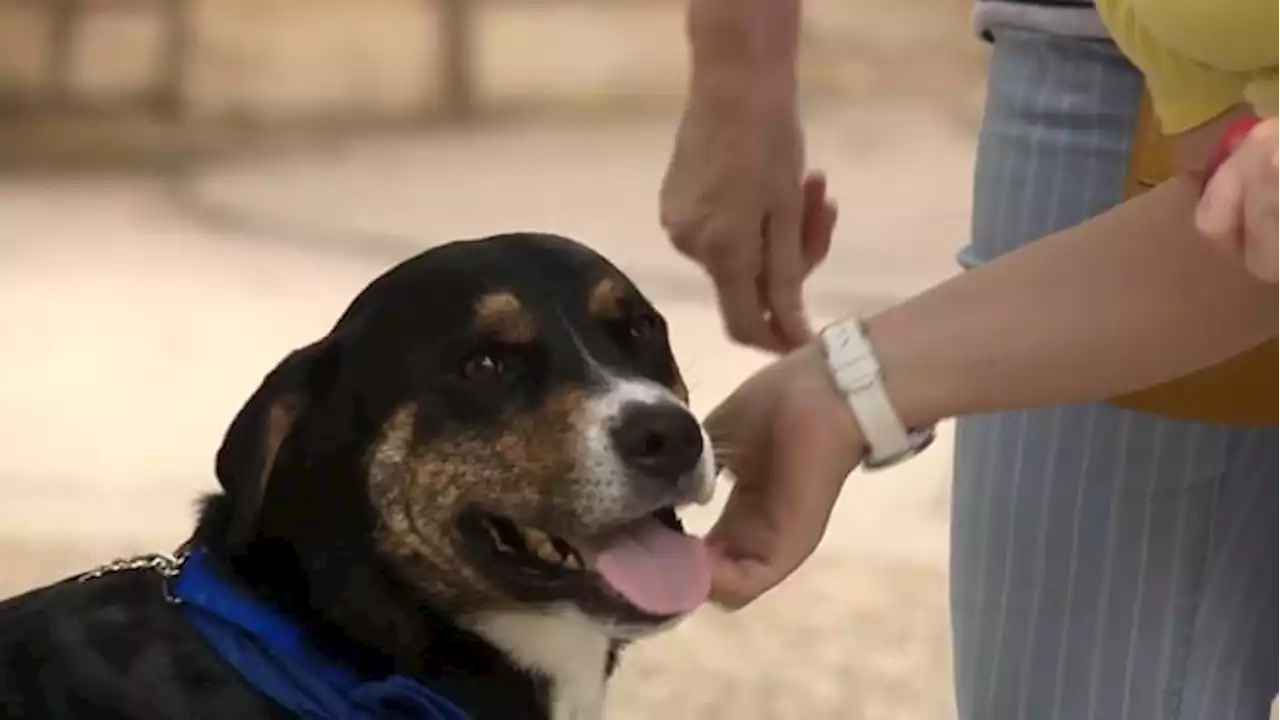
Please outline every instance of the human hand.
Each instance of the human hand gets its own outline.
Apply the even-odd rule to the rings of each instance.
[[[1216,168],[1207,184],[1196,211],[1196,224],[1201,233],[1219,246],[1241,257],[1249,271],[1261,279],[1277,283],[1278,244],[1277,207],[1278,179],[1277,119],[1271,118],[1262,121],[1251,129],[1237,148]]]
[[[701,265],[713,278],[726,331],[735,340],[767,350],[791,350],[812,338],[802,298],[803,281],[829,252],[837,208],[827,197],[826,180],[818,173],[804,179],[804,148],[795,97],[794,78],[779,73],[696,82],[677,134],[674,152],[661,189],[661,219],[675,248]]]
[[[863,458],[864,444],[851,409],[831,378],[821,346],[814,341],[756,373],[711,413],[705,423],[718,459],[736,477],[725,510],[706,538],[713,569],[712,601],[733,610],[747,605],[788,577],[810,556],[820,542],[843,483]]]

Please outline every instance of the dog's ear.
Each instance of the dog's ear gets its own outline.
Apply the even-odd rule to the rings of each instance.
[[[332,340],[326,339],[292,352],[269,373],[230,424],[216,457],[216,475],[230,503],[231,515],[226,541],[230,547],[237,547],[248,541],[256,527],[266,487],[282,445],[320,393],[331,382],[336,362],[336,351]]]

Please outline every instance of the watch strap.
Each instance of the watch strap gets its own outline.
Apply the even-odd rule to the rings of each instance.
[[[914,432],[908,431],[893,406],[884,387],[880,366],[858,320],[850,320],[836,323],[823,330],[821,335],[829,367],[836,385],[847,398],[869,450],[865,463],[867,467],[882,467],[914,454],[929,444],[933,435],[932,428]]]

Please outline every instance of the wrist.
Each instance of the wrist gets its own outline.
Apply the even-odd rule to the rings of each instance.
[[[934,423],[916,423],[905,420],[890,394],[884,371],[865,323],[857,319],[849,319],[828,325],[819,335],[819,342],[830,378],[855,419],[859,435],[864,438],[867,451],[863,466],[868,469],[885,468],[902,462],[918,454],[931,444],[935,436]]]
[[[803,390],[806,412],[817,419],[823,430],[824,442],[821,446],[825,459],[839,469],[838,478],[841,484],[864,463],[870,453],[869,448],[858,419],[844,393],[839,386],[828,364],[825,349],[820,339],[815,339],[795,350],[786,359],[795,363],[789,370],[791,377]]]
[[[695,79],[725,75],[747,76],[784,75],[794,79],[798,52],[800,21],[800,0],[690,0],[686,27],[691,51],[692,73]]]
[[[691,79],[688,102],[689,108],[697,108],[704,112],[717,113],[746,122],[758,122],[768,118],[777,117],[780,112],[795,113],[798,101],[797,85],[793,75],[782,71],[764,71],[756,72],[746,68],[718,68],[701,72],[695,72]]]
[[[920,357],[913,343],[918,333],[911,331],[908,320],[892,309],[870,317],[864,324],[868,340],[875,349],[881,368],[886,393],[902,421],[908,427],[922,427],[934,425],[947,415],[939,411],[941,398],[947,396],[931,373],[927,357]]]
[[[839,387],[828,363],[825,349],[821,338],[814,338],[793,353],[807,374],[814,377],[830,400],[831,414],[830,421],[841,437],[845,438],[848,447],[858,448],[860,457],[866,453],[866,440],[859,425],[858,419],[851,407],[843,390]]]

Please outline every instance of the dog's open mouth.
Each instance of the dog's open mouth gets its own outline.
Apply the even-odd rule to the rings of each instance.
[[[663,619],[690,613],[706,600],[710,590],[710,564],[702,539],[685,534],[673,509],[667,508],[586,538],[570,540],[478,509],[460,526],[473,549],[483,548],[484,564],[494,578],[525,592],[540,592],[558,599],[571,599],[591,609],[630,620]]]

